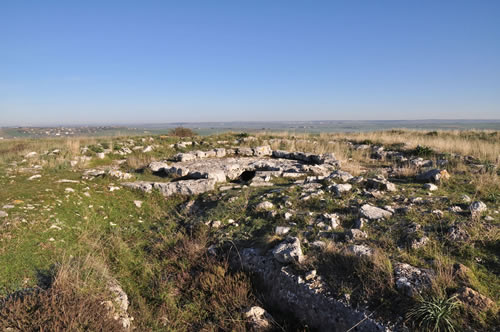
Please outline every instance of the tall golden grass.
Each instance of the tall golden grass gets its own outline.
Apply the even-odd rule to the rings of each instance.
[[[302,150],[310,152],[334,152],[340,160],[346,157],[346,148],[345,144],[340,144],[346,140],[363,141],[368,140],[374,143],[388,145],[392,144],[403,143],[405,147],[411,149],[420,145],[427,146],[439,152],[446,153],[454,153],[466,156],[472,156],[481,160],[491,162],[496,164],[500,164],[500,132],[489,130],[469,130],[465,131],[453,130],[439,130],[431,132],[421,130],[400,129],[380,131],[329,133],[312,134],[304,133],[291,135],[289,132],[280,132],[272,133],[266,132],[256,133],[261,137],[269,135],[281,138],[286,143],[282,144],[291,150]],[[281,143],[273,143],[272,147],[277,148]],[[286,141],[288,138],[290,142]]]

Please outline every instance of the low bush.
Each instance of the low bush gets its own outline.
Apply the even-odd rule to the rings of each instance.
[[[188,128],[181,127],[177,127],[175,128],[170,130],[169,133],[171,136],[182,137],[191,137],[196,135],[196,133],[192,130]]]

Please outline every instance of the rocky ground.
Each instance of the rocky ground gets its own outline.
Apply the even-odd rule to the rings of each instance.
[[[63,285],[74,284],[78,294],[94,294],[98,317],[65,319],[73,324],[109,318],[110,330],[238,330],[396,331],[424,330],[424,319],[436,319],[431,312],[417,314],[428,303],[438,307],[457,330],[494,330],[498,325],[498,306],[500,299],[500,184],[496,162],[436,151],[424,146],[408,147],[403,143],[390,145],[314,136],[301,138],[226,134],[186,139],[162,136],[90,141],[2,142],[0,217],[0,286],[4,299],[0,305],[0,327],[14,331],[37,329],[17,322],[32,302],[58,291]],[[445,331],[450,327],[444,319],[436,323]],[[50,323],[59,324],[61,319],[56,317]]]

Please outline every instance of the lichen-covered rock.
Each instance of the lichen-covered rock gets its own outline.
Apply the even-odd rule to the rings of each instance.
[[[405,263],[396,263],[394,267],[395,279],[396,287],[400,292],[409,297],[413,296],[418,293],[421,293],[423,289],[430,286],[432,274],[430,270],[422,269],[415,267]]]
[[[301,263],[304,258],[301,248],[300,241],[297,237],[288,237],[287,239],[274,248],[273,253],[275,259],[281,263],[286,264],[290,263],[295,262]]]

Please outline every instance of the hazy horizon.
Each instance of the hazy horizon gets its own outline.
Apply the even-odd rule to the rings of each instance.
[[[1,1],[0,9],[0,126],[27,126],[193,122],[301,121],[442,120],[474,119],[483,121],[500,119],[500,23],[498,17],[500,2],[432,1],[407,2],[387,1],[335,2],[323,1],[308,3],[298,1],[206,2],[201,1],[171,2],[146,1],[142,2],[94,1],[79,2],[50,1],[28,4],[21,1]]]

